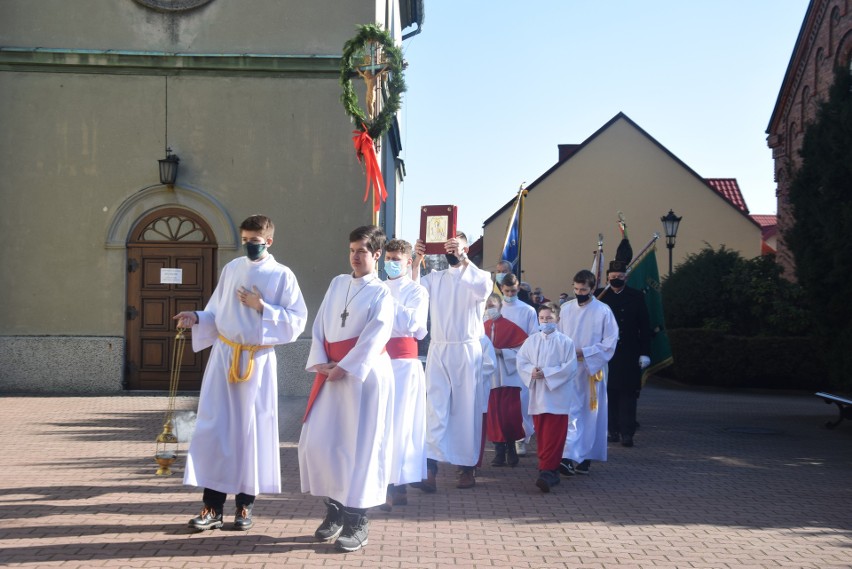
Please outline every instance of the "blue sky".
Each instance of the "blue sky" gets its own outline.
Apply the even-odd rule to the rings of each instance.
[[[459,227],[474,238],[482,234],[482,222],[516,194],[520,182],[531,183],[557,161],[557,144],[581,142],[619,112],[623,112],[704,178],[731,177],[738,180],[751,213],[776,213],[773,164],[765,133],[807,6],[807,0],[633,0],[587,1],[426,0],[423,32],[404,42],[407,86],[402,117],[403,154],[408,174],[403,186],[402,238],[415,239],[419,230],[419,205],[450,203],[459,206]]]

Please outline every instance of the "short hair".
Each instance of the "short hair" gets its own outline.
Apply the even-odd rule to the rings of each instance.
[[[503,267],[508,268],[510,272],[514,269],[511,262],[507,260],[502,260],[497,263],[497,268]]]
[[[547,302],[540,305],[537,312],[540,314],[542,310],[549,310],[558,318],[561,308],[557,303],[551,302]]]
[[[497,301],[498,305],[498,306],[502,306],[503,301],[502,300],[502,296],[496,293],[491,293],[486,300],[486,302],[493,299]]]
[[[404,240],[400,239],[390,239],[385,246],[385,252],[399,252],[410,257],[412,254],[412,245],[408,242]]]
[[[529,283],[525,281],[521,281],[520,284],[520,288],[525,290],[529,292],[531,292],[531,287]]]
[[[349,242],[351,243],[367,239],[367,249],[372,253],[380,252],[385,244],[386,236],[382,228],[374,225],[365,225],[357,228],[352,231],[349,236]]]
[[[264,215],[258,214],[254,214],[245,219],[240,225],[239,229],[241,230],[257,232],[266,237],[274,237],[274,225],[270,218]]]
[[[519,281],[516,275],[512,273],[507,273],[499,285],[502,291],[502,286],[514,286],[519,284]]]
[[[573,282],[580,284],[586,284],[591,289],[595,288],[596,281],[596,277],[591,271],[587,270],[580,270],[573,278]]]
[[[465,233],[460,231],[456,233],[456,239],[463,241],[465,247],[469,244],[469,243],[468,239]]]

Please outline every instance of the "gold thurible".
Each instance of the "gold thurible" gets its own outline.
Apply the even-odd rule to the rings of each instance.
[[[176,396],[181,364],[183,357],[186,339],[184,333],[185,329],[178,327],[174,342],[173,350],[168,403],[163,423],[163,430],[156,438],[156,448],[154,459],[159,466],[156,472],[156,476],[169,476],[173,473],[170,467],[177,459],[179,447],[178,438],[174,433],[174,415]]]

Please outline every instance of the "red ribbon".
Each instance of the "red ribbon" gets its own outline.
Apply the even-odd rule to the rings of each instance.
[[[357,130],[353,132],[353,141],[359,162],[363,162],[366,169],[366,186],[364,198],[364,202],[367,202],[372,184],[374,191],[374,211],[379,211],[381,201],[386,201],[388,195],[386,189],[378,162],[373,141],[366,130]]]

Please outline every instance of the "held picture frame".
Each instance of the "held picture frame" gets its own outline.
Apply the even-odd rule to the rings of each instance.
[[[425,255],[445,254],[444,243],[448,240],[456,236],[457,225],[457,206],[451,205],[430,205],[421,207],[420,239],[425,245]]]

